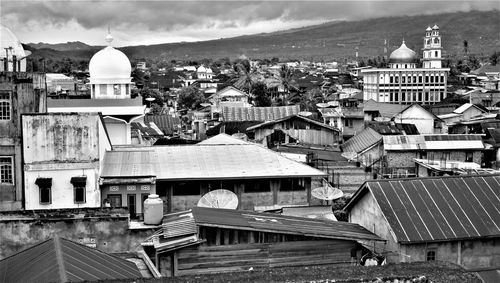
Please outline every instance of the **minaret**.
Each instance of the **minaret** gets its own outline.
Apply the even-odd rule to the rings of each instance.
[[[426,32],[424,39],[423,58],[423,68],[442,68],[441,55],[442,48],[441,45],[441,37],[439,33],[439,28],[436,24],[432,27],[427,27]]]

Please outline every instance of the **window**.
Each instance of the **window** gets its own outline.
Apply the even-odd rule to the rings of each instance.
[[[12,157],[0,157],[0,183],[3,184],[13,184],[13,161]]]
[[[104,85],[103,84],[99,85],[100,89],[99,90],[99,94],[102,95],[107,95],[107,85]]]
[[[200,189],[200,183],[198,182],[180,182],[176,184],[174,182],[173,186],[173,190],[172,195],[175,196],[199,195],[201,194]]]
[[[299,179],[296,178],[292,179],[282,179],[281,182],[281,187],[280,191],[303,191],[305,190],[304,181],[303,179]]]
[[[473,162],[473,152],[471,152],[467,151],[469,152],[465,152],[465,162]]]
[[[11,118],[11,100],[10,93],[0,93],[0,121],[3,120],[10,120]]]
[[[86,201],[86,176],[81,176],[79,177],[72,177],[71,180],[72,185],[73,183],[74,189],[74,202],[77,203],[85,203]]]
[[[130,90],[129,89],[130,87],[127,83],[125,86],[125,94],[128,95],[130,94]]]
[[[345,119],[344,122],[344,126],[347,127],[353,127],[353,121],[349,119]]]
[[[435,56],[436,58],[440,56],[438,56],[438,51],[435,51]]]
[[[269,180],[256,180],[254,181],[253,181],[245,183],[244,193],[248,193],[269,192],[270,192],[270,184]]]
[[[434,41],[435,44],[438,44],[439,43],[439,39],[437,38],[435,38]]]
[[[39,188],[39,194],[40,204],[50,204],[51,202],[51,196],[52,178],[37,178],[35,182],[35,183]]]
[[[435,261],[436,259],[436,251],[434,250],[429,250],[428,252],[427,250],[426,260],[429,261]]]
[[[114,95],[121,95],[121,85],[117,84],[114,84],[113,87]]]

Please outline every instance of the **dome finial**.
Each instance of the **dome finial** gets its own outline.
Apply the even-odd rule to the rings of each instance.
[[[105,36],[105,40],[108,44],[109,46],[113,40],[113,38],[110,32],[110,27],[108,24],[108,33],[106,37]]]

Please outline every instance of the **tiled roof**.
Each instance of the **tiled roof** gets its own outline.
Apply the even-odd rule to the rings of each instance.
[[[144,118],[144,122],[146,123],[150,122],[154,122],[159,129],[166,135],[172,135],[175,131],[179,129],[178,126],[182,124],[181,123],[180,119],[177,117],[173,117],[170,115],[145,115]]]
[[[363,151],[376,144],[382,140],[382,136],[374,130],[370,128],[366,128],[348,140],[342,147],[344,152],[352,152],[359,153]]]
[[[270,121],[297,114],[300,112],[300,105],[294,105],[292,106],[266,107],[223,107],[222,111],[223,121]]]
[[[2,282],[74,282],[89,281],[114,280],[137,279],[142,277],[136,265],[132,262],[108,254],[96,249],[92,248],[61,238],[52,238],[40,243],[0,261],[0,276]]]
[[[366,182],[355,194],[351,200],[346,206],[345,210],[351,210],[368,191],[373,195],[396,237],[397,241],[402,243],[421,242],[444,241],[479,238],[500,237],[500,175],[488,175],[481,176],[440,177],[409,179],[370,181]]]
[[[112,177],[155,176],[159,179],[168,180],[194,180],[258,178],[301,177],[325,176],[323,172],[309,166],[296,162],[284,157],[279,154],[255,144],[241,144],[237,145],[200,145],[178,146],[157,146],[143,150],[127,151],[107,151],[105,154],[101,178]]]
[[[286,216],[272,213],[266,213],[247,211],[198,207],[194,207],[192,211],[196,224],[200,226],[208,225],[212,227],[214,226],[227,227],[244,230],[262,231],[300,235],[314,237],[353,240],[372,240],[381,241],[381,238],[357,224],[327,220],[323,220],[290,216]]]

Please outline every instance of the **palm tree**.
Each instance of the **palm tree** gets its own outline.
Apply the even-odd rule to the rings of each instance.
[[[243,89],[248,90],[248,92],[252,97],[252,86],[256,81],[256,72],[255,70],[251,68],[250,63],[246,60],[239,63],[238,63],[233,67],[238,75],[238,76],[234,82],[233,81],[233,86],[234,86],[239,89]]]
[[[290,90],[294,89],[294,90],[298,91],[298,85],[294,79],[293,76],[293,69],[289,68],[285,65],[282,65],[279,73],[279,77],[280,83],[283,88],[285,93],[284,97],[281,98],[287,102],[284,104],[288,104],[288,97],[290,94]]]

